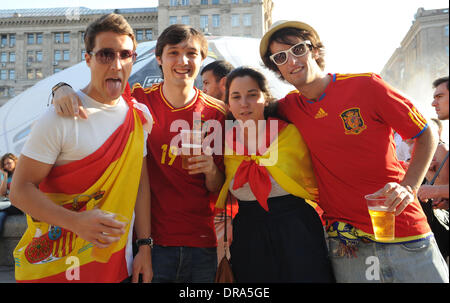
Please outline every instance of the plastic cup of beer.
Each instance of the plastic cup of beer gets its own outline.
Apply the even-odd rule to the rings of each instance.
[[[389,208],[385,205],[386,197],[372,194],[370,194],[365,196],[367,203],[369,213],[372,223],[375,239],[378,241],[393,241],[395,233],[395,218],[394,211],[388,211]]]
[[[115,248],[118,244],[120,240],[117,241],[112,243],[107,247],[105,248],[100,248],[96,246],[93,247],[91,253],[91,257],[96,261],[103,263],[107,263],[109,260]],[[127,225],[128,225],[129,221],[130,220],[126,217],[120,214],[114,213],[109,211],[101,210],[101,211],[114,219]],[[109,236],[113,236],[120,237],[125,235],[115,235],[109,234]]]
[[[200,130],[181,130],[181,138],[182,140],[181,145],[181,149],[182,169],[189,169],[189,165],[192,164],[189,160],[192,157],[197,156],[202,154],[202,134]]]

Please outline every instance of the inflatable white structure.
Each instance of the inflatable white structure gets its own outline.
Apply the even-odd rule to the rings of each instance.
[[[40,81],[33,86],[12,99],[0,108],[0,156],[8,152],[19,155],[34,122],[49,106],[50,100],[51,88],[56,84],[63,81],[68,83],[75,89],[82,88],[87,85],[90,79],[90,72],[84,61],[46,78]],[[272,92],[275,97],[280,98],[294,88],[282,81],[273,73],[264,67],[259,56],[259,39],[234,37],[216,37],[208,36],[209,46],[208,56],[204,62],[204,66],[215,60],[225,59],[235,67],[244,65],[251,66],[263,72],[267,78]],[[156,41],[149,41],[138,45],[137,49],[138,57],[134,65],[129,81],[131,86],[135,83],[140,83],[144,88],[162,81],[160,70],[154,55]],[[202,87],[200,75],[195,83],[198,88]]]

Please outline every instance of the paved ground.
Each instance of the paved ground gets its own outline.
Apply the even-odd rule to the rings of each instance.
[[[12,266],[0,266],[0,283],[15,283],[14,274],[14,267]]]

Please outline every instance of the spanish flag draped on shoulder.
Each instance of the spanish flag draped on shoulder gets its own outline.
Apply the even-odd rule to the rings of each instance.
[[[144,142],[143,125],[147,122],[142,112],[137,110],[127,85],[126,91],[122,96],[126,101],[129,107],[125,120],[97,151],[84,158],[61,166],[53,167],[49,174],[40,185],[40,189],[55,203],[73,211],[87,211],[98,208],[125,216],[131,223],[127,225],[126,232],[120,239],[117,245],[107,247],[107,253],[110,257],[108,263],[101,263],[94,260],[91,256],[93,245],[79,237],[69,230],[38,221],[27,215],[28,228],[14,251],[16,282],[119,282],[128,277],[131,266],[131,259],[127,258],[126,250],[131,251],[131,239],[134,215],[134,209],[137,196],[142,165]],[[68,280],[66,273],[71,270],[77,270],[78,274]]]

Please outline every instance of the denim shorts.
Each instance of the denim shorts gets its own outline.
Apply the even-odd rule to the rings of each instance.
[[[213,283],[214,281],[217,267],[217,251],[216,247],[205,248],[191,247],[176,247],[155,245],[152,249],[152,256],[153,278],[152,283]]]
[[[365,243],[360,241],[356,253],[357,257],[350,258],[339,254],[339,240],[336,238],[328,238],[329,253],[337,283],[387,283],[392,282],[403,283],[449,283],[449,277],[448,267],[441,254],[433,235],[429,237],[412,242],[397,244],[385,244],[373,242]]]

